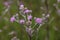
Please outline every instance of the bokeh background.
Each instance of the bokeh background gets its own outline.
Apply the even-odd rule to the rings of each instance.
[[[25,32],[22,26],[23,25],[21,25],[17,23],[16,22],[12,23],[9,21],[10,17],[18,12],[18,8],[17,3],[18,0],[8,0],[6,1],[12,1],[11,7],[9,11],[3,16],[1,15],[4,13],[2,13],[5,9],[3,3],[5,1],[7,0],[2,0],[0,0],[0,40],[10,40],[14,37],[16,36],[19,40],[29,40],[27,33]],[[38,40],[60,40],[60,13],[56,13],[58,12],[56,11],[60,9],[60,5],[59,1],[55,0],[47,0],[48,6],[49,9],[48,9],[50,13],[50,16],[48,22],[40,28],[38,35]],[[46,11],[42,10],[42,7],[44,10],[46,6],[45,1],[46,0],[20,0],[22,3],[23,1],[23,3],[27,8],[32,10],[33,11],[32,14],[34,18],[34,16],[38,17],[42,17],[42,14],[46,13],[44,12]],[[11,35],[8,34],[12,32],[17,32],[15,34]],[[36,34],[32,39],[33,40],[37,40],[35,38]],[[48,24],[49,29],[47,31],[46,28]],[[48,37],[46,37],[47,33],[49,33]],[[58,9],[56,9],[55,5],[56,7],[57,5]],[[49,25],[49,23],[52,19],[52,21]],[[20,18],[22,18],[21,15]]]

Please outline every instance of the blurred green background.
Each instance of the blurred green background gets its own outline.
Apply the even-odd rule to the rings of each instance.
[[[22,25],[19,24],[15,22],[13,23],[12,24],[9,20],[10,17],[18,12],[18,6],[16,5],[17,1],[18,0],[11,0],[12,1],[14,2],[11,4],[11,8],[10,8],[9,12],[8,12],[3,16],[2,17],[2,13],[5,9],[4,8],[3,2],[7,0],[1,0],[0,1],[0,31],[3,31],[1,32],[0,33],[0,40],[10,40],[15,36],[17,36],[17,38],[19,38],[21,40],[29,40],[27,33],[25,32],[22,26]],[[56,40],[60,40],[60,16],[57,12],[57,9],[52,5],[57,4],[59,9],[60,7],[60,3],[57,3],[57,0],[48,0],[48,5],[49,11],[51,11],[49,19],[49,21],[40,28],[38,35],[38,39],[37,40]],[[45,7],[45,2],[44,1],[46,0],[21,0],[27,8],[32,10],[32,12],[33,10],[32,15],[38,17],[42,17],[42,14],[46,12],[40,8],[43,7]],[[13,35],[7,35],[12,31],[16,31],[16,35],[15,34]],[[47,33],[49,33],[49,39],[46,37]],[[48,24],[49,29],[47,30],[46,31],[46,27]],[[35,40],[37,39],[35,39],[36,35],[31,39],[34,40]],[[49,25],[49,23],[52,19],[53,18],[54,18],[53,20]],[[9,2],[10,0],[8,0]],[[20,15],[20,17],[21,17],[21,16]]]

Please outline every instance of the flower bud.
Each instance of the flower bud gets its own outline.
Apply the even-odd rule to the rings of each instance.
[[[27,21],[26,24],[28,26],[29,26],[33,23],[31,21]]]

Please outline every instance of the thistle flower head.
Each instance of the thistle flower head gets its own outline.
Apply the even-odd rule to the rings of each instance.
[[[24,14],[28,14],[29,13],[33,11],[31,10],[26,9],[24,12]]]
[[[37,18],[36,17],[35,22],[38,24],[42,23],[42,18]]]
[[[10,21],[13,22],[15,21],[15,17],[14,16],[10,18]]]
[[[22,10],[24,9],[24,5],[22,4],[21,3],[19,9]]]
[[[30,20],[32,19],[32,15],[29,15],[27,19]]]
[[[25,22],[24,18],[23,20],[22,18],[19,22],[21,23],[19,24],[24,24]]]

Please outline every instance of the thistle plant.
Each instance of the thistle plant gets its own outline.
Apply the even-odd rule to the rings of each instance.
[[[18,13],[14,15],[10,19],[10,20],[13,23],[13,22],[16,22],[20,24],[23,25],[24,28],[24,27],[26,32],[29,38],[29,40],[32,40],[32,38],[34,35],[33,35],[36,32],[36,40],[37,40],[37,37],[38,37],[38,32],[39,32],[39,30],[42,25],[45,24],[45,20],[46,20],[46,18],[49,18],[49,14],[46,15],[45,17],[45,14],[43,14],[41,18],[38,17],[34,17],[31,14],[32,13],[32,10],[29,10],[27,7],[24,7],[24,4],[21,4],[19,5],[19,13]],[[20,14],[23,18],[20,19],[19,17]],[[34,21],[34,25],[33,25],[33,21]],[[36,26],[38,26],[36,27]],[[33,26],[32,26],[33,25]]]
[[[0,19],[0,40],[60,40],[60,37],[59,39],[60,36],[60,31],[59,30],[60,26],[59,28],[60,24],[60,20],[59,22],[60,18],[60,11],[59,6],[60,8],[59,3],[60,5],[60,0],[5,0],[6,1],[1,2],[2,4],[1,3],[2,6],[1,7],[2,11],[0,11],[1,12]],[[25,4],[25,1],[27,2]],[[24,5],[26,4],[27,4],[28,5]]]

